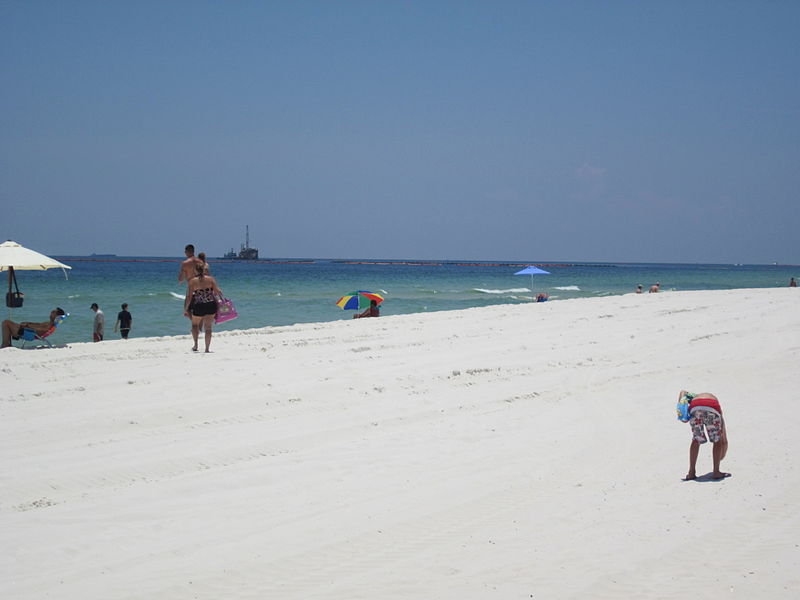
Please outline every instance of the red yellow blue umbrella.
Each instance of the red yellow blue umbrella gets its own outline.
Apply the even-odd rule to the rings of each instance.
[[[385,299],[379,294],[367,291],[353,291],[339,299],[336,303],[339,307],[345,310],[356,310],[365,309],[369,307],[372,300],[375,300],[378,305]]]

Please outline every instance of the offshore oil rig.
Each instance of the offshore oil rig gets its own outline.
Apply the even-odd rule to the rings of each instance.
[[[259,260],[258,249],[250,247],[249,236],[249,224],[246,228],[246,237],[245,242],[241,245],[238,254],[233,248],[222,257],[224,259],[247,260]]]

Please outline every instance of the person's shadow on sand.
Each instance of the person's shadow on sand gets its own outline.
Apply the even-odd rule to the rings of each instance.
[[[713,472],[710,472],[703,475],[690,479],[683,478],[682,481],[707,482],[720,482],[732,476],[731,473],[724,473],[724,476],[720,478],[713,478]]]

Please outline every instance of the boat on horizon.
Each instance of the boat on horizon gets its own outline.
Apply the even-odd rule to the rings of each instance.
[[[245,242],[241,245],[238,254],[232,247],[231,250],[223,255],[222,259],[233,260],[259,260],[258,249],[250,247],[249,238],[249,224],[246,228],[246,237]]]

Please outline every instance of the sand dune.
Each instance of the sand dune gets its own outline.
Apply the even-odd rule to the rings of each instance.
[[[3,553],[0,597],[17,599],[240,598],[793,598],[800,587],[800,493],[797,376],[800,359],[800,295],[795,288],[631,295],[218,333],[210,355],[190,353],[190,336],[79,344],[55,350],[0,350],[0,527]],[[716,393],[723,403],[732,445],[723,467],[734,475],[723,482],[684,482],[690,433],[674,416],[675,396],[680,388]],[[697,473],[711,471],[710,446],[702,447]]]

